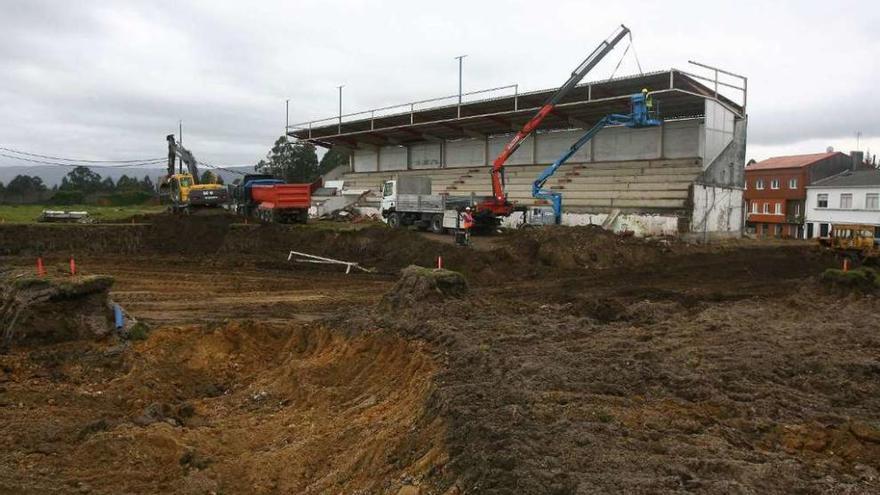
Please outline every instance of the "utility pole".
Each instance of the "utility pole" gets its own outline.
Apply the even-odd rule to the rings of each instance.
[[[338,133],[341,134],[342,115],[343,93],[343,89],[344,85],[339,85],[341,86],[337,86],[339,94],[338,101],[339,114],[338,121]]]
[[[284,136],[287,137],[289,130],[289,104],[290,100],[288,97],[286,100],[286,116]]]
[[[181,147],[183,145],[182,124],[182,120],[179,120],[179,136],[178,134],[179,139],[178,140]],[[179,162],[179,169],[178,173],[182,173],[183,162],[181,159]]]
[[[464,55],[456,56],[455,59],[458,59],[459,65],[459,81],[458,102],[458,116],[460,119],[461,115],[462,93],[462,75],[463,59],[468,55]]]

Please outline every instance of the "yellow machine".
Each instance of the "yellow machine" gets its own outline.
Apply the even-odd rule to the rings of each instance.
[[[159,187],[160,197],[163,203],[168,204],[171,211],[176,212],[192,213],[196,208],[221,207],[228,203],[228,191],[224,185],[215,183],[199,184],[198,163],[191,153],[179,144],[175,142],[174,135],[170,135],[166,137],[169,146],[168,159],[168,173],[162,180]],[[177,158],[180,158],[180,169],[175,172]],[[183,171],[183,164],[187,167],[188,173]]]
[[[833,224],[829,236],[819,238],[820,244],[831,249],[840,254],[861,262],[876,261],[880,258],[880,238],[878,238],[878,227],[873,225],[853,224]]]

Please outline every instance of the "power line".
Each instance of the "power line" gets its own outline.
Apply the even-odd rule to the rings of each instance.
[[[165,160],[165,157],[127,160],[99,160],[77,159],[51,156],[27,152],[0,146],[0,150],[22,155],[53,160],[71,162],[94,163],[112,163],[116,164],[131,163],[137,163],[159,161]]]
[[[244,172],[243,172],[236,170],[213,165],[204,162],[198,161],[197,162],[198,164],[212,169],[222,170],[228,172],[236,174],[243,175],[241,176],[248,175]]]
[[[150,161],[145,161],[137,163],[132,163],[112,165],[91,165],[71,163],[62,163],[28,158],[2,153],[0,153],[0,157],[2,157],[29,162],[52,166],[73,168],[82,166],[89,168],[131,168],[140,166],[157,165],[166,161],[166,159],[158,159]]]

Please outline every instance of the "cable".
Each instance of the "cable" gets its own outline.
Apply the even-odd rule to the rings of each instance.
[[[609,78],[609,80],[613,79],[623,60],[632,45],[628,44],[624,52],[620,58],[614,70]]]
[[[22,155],[53,160],[73,162],[94,163],[112,163],[116,164],[150,162],[154,161],[165,160],[165,158],[153,158],[129,160],[98,160],[76,159],[57,157],[26,152],[4,147],[0,147],[0,150]]]
[[[222,170],[228,172],[238,174],[243,176],[248,174],[244,172],[227,168],[222,167],[213,165],[206,163],[205,162],[197,161],[198,164],[212,169]]]
[[[0,157],[2,157],[34,163],[60,167],[69,167],[73,168],[77,167],[96,168],[131,168],[139,166],[157,165],[166,161],[166,159],[158,159],[151,161],[146,161],[138,163],[133,163],[117,165],[90,165],[71,163],[61,163],[42,160],[31,159],[18,156],[0,153]]]
[[[634,44],[632,37],[632,33],[630,31],[629,36],[630,47],[631,46],[632,46],[634,57],[638,68],[640,73],[640,75],[644,75]]]

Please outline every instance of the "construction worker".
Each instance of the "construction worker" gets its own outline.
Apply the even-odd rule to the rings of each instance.
[[[642,94],[645,98],[645,101],[646,107],[649,112],[652,110],[653,104],[653,99],[649,92],[647,88],[643,88],[642,90]]]
[[[465,245],[470,245],[470,232],[474,225],[474,218],[472,212],[471,207],[466,207],[461,216],[461,226],[464,232],[464,241]]]

